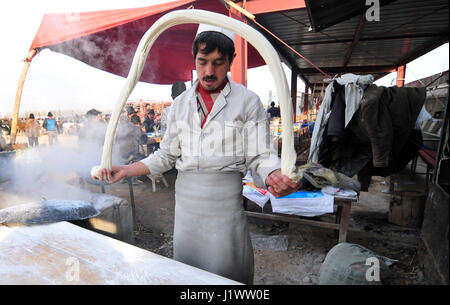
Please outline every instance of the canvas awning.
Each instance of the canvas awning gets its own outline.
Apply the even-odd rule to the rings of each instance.
[[[148,29],[162,16],[170,11],[192,7],[228,15],[228,10],[220,1],[202,0],[179,0],[149,7],[76,13],[45,14],[29,51],[37,49],[48,48],[56,52],[70,56],[96,68],[118,75],[126,77],[132,62],[134,54],[140,40]],[[191,46],[198,28],[198,24],[186,24],[172,27],[166,31],[157,39],[150,52],[143,72],[140,81],[158,84],[171,84],[177,81],[191,81],[194,65]],[[248,68],[260,66],[265,64],[258,52],[251,46],[249,46],[248,55]]]

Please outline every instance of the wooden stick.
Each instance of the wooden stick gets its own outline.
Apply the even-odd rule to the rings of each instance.
[[[18,88],[16,93],[16,97],[14,107],[11,126],[10,140],[10,144],[15,144],[16,138],[19,112],[21,97],[23,89],[24,82],[30,65],[32,59],[36,53],[36,49],[34,49],[29,52],[27,57],[25,60],[24,66],[19,81]]]

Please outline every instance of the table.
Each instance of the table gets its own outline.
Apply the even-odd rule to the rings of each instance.
[[[159,143],[160,143],[162,139],[160,135],[156,135],[155,133],[146,133],[147,137],[147,140],[146,145],[147,149],[145,154],[145,156],[147,156],[152,153],[159,148]]]
[[[244,208],[247,216],[265,219],[296,223],[305,224],[313,226],[333,229],[338,231],[338,243],[346,242],[350,218],[352,204],[358,201],[357,197],[353,198],[338,197],[336,196],[334,200],[334,204],[337,208],[335,215],[335,221],[334,223],[323,221],[307,219],[301,218],[300,216],[275,213],[252,212],[247,210],[249,200],[244,197]]]
[[[153,253],[66,222],[61,222],[44,225],[26,226],[10,226],[0,225],[0,284],[123,284],[216,285],[235,285],[239,283],[214,274]]]

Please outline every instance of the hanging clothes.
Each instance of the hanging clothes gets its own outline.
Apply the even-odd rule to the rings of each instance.
[[[413,157],[422,141],[421,132],[414,129],[427,94],[425,88],[379,87],[375,85],[366,85],[370,78],[360,78],[350,75],[346,75],[330,84],[327,88],[323,105],[319,112],[318,119],[320,130],[315,129],[311,143],[310,158],[309,162],[313,160],[328,168],[341,172],[350,177],[357,174],[360,182],[362,191],[367,191],[371,175],[387,176],[401,171]],[[363,95],[359,96],[362,88]],[[345,99],[345,104],[341,101]]]
[[[315,127],[312,136],[309,158],[309,162],[319,163],[319,148],[322,142],[324,129],[327,124],[332,111],[332,103],[334,98],[333,94],[335,91],[334,84],[337,83],[337,84],[345,87],[345,118],[344,127],[345,129],[353,117],[354,113],[358,110],[365,90],[374,80],[373,75],[357,75],[349,73],[337,78],[330,83],[325,90],[324,98],[315,123]]]

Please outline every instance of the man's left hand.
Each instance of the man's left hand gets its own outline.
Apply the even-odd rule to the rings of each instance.
[[[266,179],[266,184],[270,193],[272,193],[275,197],[279,197],[286,196],[298,190],[301,186],[301,180],[297,183],[286,176],[282,174],[280,169],[278,169],[269,174]]]

